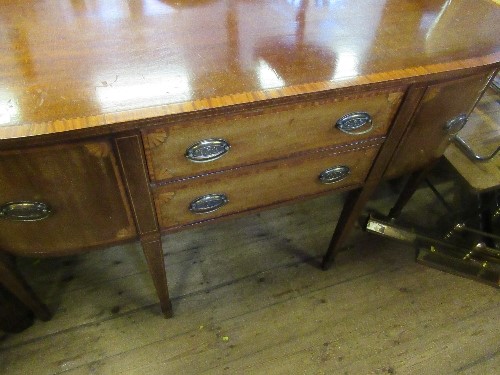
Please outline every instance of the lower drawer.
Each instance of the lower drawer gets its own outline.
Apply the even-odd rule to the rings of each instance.
[[[170,183],[154,189],[155,202],[160,225],[163,230],[173,229],[184,225],[191,224],[288,201],[301,197],[309,196],[344,187],[357,187],[363,183],[380,145],[375,144],[340,153],[332,151],[319,152],[303,157],[292,158],[265,163],[250,167],[244,167],[191,179]]]

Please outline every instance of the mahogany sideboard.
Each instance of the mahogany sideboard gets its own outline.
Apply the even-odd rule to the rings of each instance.
[[[180,1],[158,0],[59,0],[0,1],[0,282],[43,319],[49,319],[48,311],[27,286],[11,262],[11,256],[47,257],[76,253],[127,241],[140,240],[165,316],[171,313],[161,240],[163,234],[313,196],[344,190],[350,191],[322,266],[327,268],[379,181],[420,169],[442,154],[451,134],[459,130],[499,66],[500,9],[497,0],[255,0],[200,0]]]

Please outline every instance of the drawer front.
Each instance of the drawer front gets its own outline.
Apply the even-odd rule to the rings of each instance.
[[[385,135],[402,97],[402,91],[392,92],[372,93],[367,96],[338,100],[331,99],[295,105],[268,108],[257,113],[214,118],[170,125],[165,127],[145,130],[143,135],[150,177],[154,181],[179,179],[183,177],[203,174],[211,171],[222,170],[290,156],[309,150],[325,148],[335,145],[360,141]],[[341,118],[341,124],[336,126]]]
[[[326,152],[314,153],[310,155],[265,163],[255,166],[244,167],[191,179],[169,183],[154,189],[155,202],[160,225],[164,229],[171,229],[184,225],[203,221],[291,200],[299,197],[313,195],[344,187],[356,187],[363,183],[379,147],[378,143],[369,146],[342,153]]]
[[[88,246],[100,246],[135,237],[136,230],[110,143],[105,140],[93,142],[77,143],[15,151],[4,151],[0,153],[0,249],[21,255],[53,255],[75,251]]]
[[[491,76],[492,72],[485,73],[434,85],[428,87],[414,117],[411,122],[405,135],[394,156],[386,173],[387,178],[395,177],[422,168],[443,154],[450,142],[451,136],[456,133],[465,122],[467,117],[484,90]]]

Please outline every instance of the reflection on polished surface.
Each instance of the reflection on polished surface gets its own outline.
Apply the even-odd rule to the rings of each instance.
[[[47,122],[63,119],[86,117],[237,94],[319,82],[334,82],[362,77],[367,75],[451,61],[478,58],[499,53],[497,38],[500,33],[500,8],[491,0],[322,0],[206,0],[202,1],[132,0],[24,0],[0,0],[0,37],[2,48],[0,59],[0,126]]]
[[[16,101],[12,99],[13,95],[9,93],[4,91],[0,91],[0,127],[4,124],[8,124],[18,117],[19,113],[19,109],[18,109]]]
[[[497,6],[495,11],[488,12],[484,7],[484,3],[480,1],[474,4],[474,12],[471,11],[471,6],[470,1],[464,0],[448,0],[443,5],[437,14],[432,24],[426,29],[425,40],[425,50],[428,55],[437,54],[447,50],[452,51],[458,50],[463,47],[464,40],[468,40],[473,41],[477,39],[477,35],[488,35],[492,32],[490,24],[499,23],[500,19]],[[462,28],[459,33],[449,33],[448,30],[453,29],[458,29],[462,25],[469,25],[469,27]],[[476,6],[481,10],[476,13]],[[499,45],[497,41],[497,49]]]
[[[264,60],[259,60],[258,74],[260,85],[262,89],[268,89],[282,87],[286,84],[280,75]]]
[[[171,97],[178,101],[187,101],[191,99],[191,93],[189,80],[186,71],[182,70],[182,66],[177,69],[173,68],[162,75],[144,77],[140,82],[134,82],[134,76],[130,77],[116,76],[114,82],[102,81],[100,85],[95,86],[97,100],[102,108],[112,108],[132,106],[138,101],[148,100],[151,105],[161,105],[166,98]],[[121,86],[119,79],[126,80],[127,84]],[[112,77],[111,73],[107,75]]]

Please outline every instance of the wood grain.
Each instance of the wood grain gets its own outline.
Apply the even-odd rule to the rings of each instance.
[[[201,222],[228,215],[258,208],[264,208],[273,204],[282,203],[301,197],[305,197],[345,187],[357,187],[363,183],[381,143],[369,142],[351,150],[349,148],[322,152],[304,157],[290,158],[232,170],[226,172],[210,174],[202,177],[168,184],[154,189],[155,200],[161,229],[170,229],[197,222]],[[207,194],[225,194],[230,202],[213,212],[200,214],[190,212],[189,207],[191,202]],[[350,174],[343,180],[330,184],[322,184],[319,180],[319,176],[324,170],[336,166],[346,166],[350,168]]]
[[[168,318],[172,316],[172,309],[169,294],[162,247],[156,212],[153,206],[153,198],[149,186],[146,169],[142,144],[139,134],[130,134],[115,138],[115,144],[129,198],[130,200],[141,245],[148,264],[149,271],[153,280],[164,316]]]
[[[444,128],[447,122],[461,114],[469,115],[485,89],[494,72],[485,73],[447,82],[429,86],[415,115],[408,126],[408,129],[392,160],[385,175],[388,179],[422,168],[442,155],[450,143],[451,135]]]
[[[114,155],[108,140],[95,141],[1,152],[0,175],[0,204],[19,201],[39,201],[48,203],[54,213],[44,220],[27,222],[14,221],[5,219],[0,220],[0,249],[19,255],[38,256],[54,256],[79,251],[83,248],[106,245],[118,241],[136,238],[136,230]]]
[[[45,283],[45,293],[51,295],[51,305],[59,304],[69,312],[56,315],[52,322],[37,324],[19,335],[5,337],[0,343],[0,370],[5,375],[30,373],[45,374],[98,374],[121,373],[133,374],[208,373],[339,373],[386,374],[393,373],[488,374],[497,372],[499,364],[497,345],[498,292],[492,288],[415,264],[413,249],[359,232],[350,252],[339,254],[334,272],[317,272],[314,267],[329,239],[332,224],[338,215],[342,198],[332,195],[231,221],[174,234],[164,239],[170,271],[174,305],[178,314],[175,319],[165,320],[159,316],[153,288],[136,247],[113,248],[103,252],[82,254],[63,270],[76,277],[62,284],[59,275],[51,280],[43,271],[56,259],[44,260],[36,266],[25,264],[25,270],[38,269],[32,277]],[[426,210],[434,204],[425,191],[417,194],[415,210]],[[95,289],[103,280],[110,280],[99,294]],[[386,207],[383,199],[372,203]],[[139,274],[135,272],[139,263],[143,265]]]
[[[56,254],[140,237],[166,315],[170,310],[157,219],[151,199],[151,187],[157,188],[156,203],[166,231],[194,222],[180,214],[187,200],[171,211],[170,206],[181,194],[202,193],[202,184],[209,181],[215,188],[227,185],[250,198],[223,216],[332,190],[338,186],[351,189],[367,183],[344,212],[339,239],[345,238],[357,215],[376,186],[408,122],[406,117],[424,86],[431,85],[428,99],[437,103],[422,119],[431,120],[440,104],[468,104],[485,76],[499,67],[498,37],[500,8],[488,0],[371,0],[363,6],[345,6],[343,2],[284,1],[264,0],[163,2],[139,0],[97,1],[29,1],[0,0],[0,147],[3,156],[0,171],[11,196],[23,191],[57,198],[78,213],[77,219],[67,215],[62,222],[48,221],[33,224],[34,234],[23,236],[21,225],[0,238],[0,247],[19,254]],[[261,126],[245,119],[263,114],[273,127],[261,133],[278,137],[285,106],[296,116],[312,115],[287,130],[309,127],[315,115],[310,103],[326,104],[347,98],[373,104],[376,96],[360,99],[368,92],[389,94],[380,104],[383,125],[389,125],[402,93],[409,87],[406,103],[402,106],[376,164],[371,166],[378,148],[362,149],[353,160],[355,183],[321,188],[310,183],[324,156],[353,139],[324,140],[317,134],[307,142],[296,141],[305,133],[294,133],[292,142],[269,148],[275,141],[262,146],[257,157],[246,154],[236,161],[210,169],[172,171],[178,164],[167,151],[152,156],[153,149],[176,139],[176,126],[192,127],[192,134],[218,130],[218,119],[230,120],[242,116],[240,128]],[[140,131],[145,135],[153,178],[170,182],[179,177],[183,180],[157,187],[148,180]],[[446,80],[469,80],[464,92],[468,98],[447,97],[447,91],[462,94],[460,85],[439,91],[431,88],[447,86]],[[442,151],[440,139],[433,134],[427,145],[433,157]],[[409,133],[409,144],[400,160],[413,158],[412,145],[418,137]],[[61,188],[64,184],[77,183],[78,198]],[[382,127],[371,141],[381,141],[386,128]],[[83,216],[97,213],[97,219],[89,225]],[[47,161],[32,156],[47,151]],[[118,152],[121,169],[115,167],[114,154]],[[281,180],[293,182],[275,189]],[[95,138],[82,147],[82,139]],[[130,203],[136,226],[132,227]],[[274,159],[259,166],[248,165]],[[347,109],[355,101],[343,102]],[[291,153],[283,152],[289,146],[294,149]],[[249,194],[241,188],[253,187]],[[231,183],[221,179],[230,175]],[[398,173],[410,168],[407,164]]]
[[[87,5],[80,2],[24,1],[2,0],[0,24],[2,45],[0,64],[0,104],[1,112],[0,139],[9,139],[79,130],[229,106],[397,80],[417,81],[428,75],[445,75],[451,72],[498,63],[499,6],[489,0],[403,0],[370,0],[369,5],[349,7],[332,2],[262,0],[254,3],[243,0],[224,3],[220,1],[194,1],[185,6],[162,2],[153,6],[141,0],[108,2],[103,0]]]
[[[374,162],[363,187],[352,191],[348,195],[329,245],[322,261],[322,268],[326,270],[337,255],[358,219],[367,202],[375,191],[392,159],[410,120],[415,112],[425,92],[425,87],[418,85],[412,85],[408,90],[402,105],[400,107],[391,127],[386,141],[382,147]]]
[[[354,98],[339,98],[334,96],[327,100],[301,103],[298,105],[274,107],[254,113],[244,112],[235,116],[221,116],[194,122],[181,122],[162,128],[149,128],[144,131],[144,140],[151,180],[169,180],[206,173],[210,171],[228,169],[238,166],[258,163],[266,160],[279,159],[317,149],[366,140],[370,137],[380,137],[385,135],[402,98],[402,91],[381,93],[367,93]],[[186,150],[198,141],[212,138],[223,139],[229,143],[231,148],[227,154],[220,158],[211,162],[195,163],[188,160],[185,156]],[[373,119],[373,129],[367,133],[360,135],[346,134],[335,127],[336,121],[343,116],[355,112],[368,112]]]

